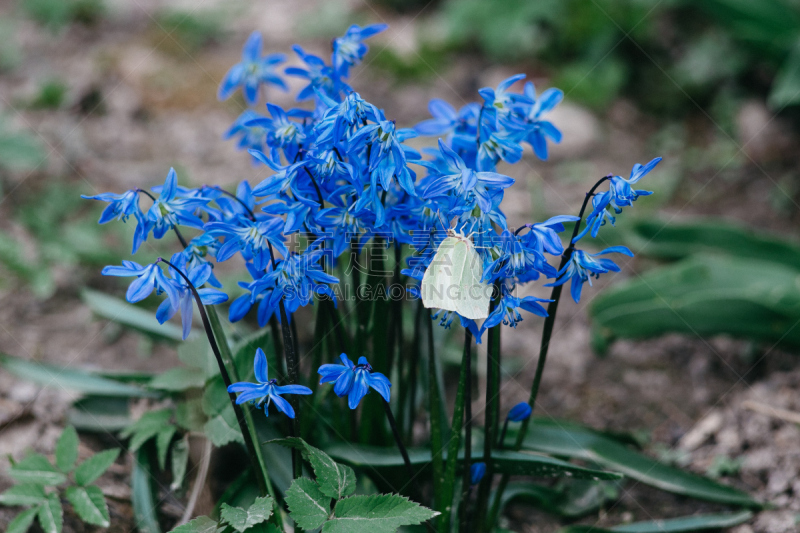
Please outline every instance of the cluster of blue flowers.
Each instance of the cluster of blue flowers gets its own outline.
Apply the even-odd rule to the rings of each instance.
[[[163,187],[87,197],[109,203],[99,223],[136,218],[133,253],[152,237],[159,240],[172,229],[191,228],[197,233],[171,261],[198,287],[206,283],[219,289],[212,264],[241,256],[251,277],[238,283],[245,292],[230,304],[229,320],[238,321],[255,307],[262,328],[283,304],[288,315],[322,296],[336,300],[338,279],[329,273],[337,261],[371,242],[411,245],[415,252],[402,273],[419,282],[449,228],[472,236],[484,265],[483,281],[499,286],[498,301],[483,325],[459,316],[460,323],[472,331],[479,343],[484,330],[503,324],[514,328],[525,312],[546,317],[543,299],[517,296],[517,286],[545,277],[557,285],[571,282],[572,296],[578,302],[583,284],[602,273],[620,270],[612,260],[596,256],[615,252],[632,255],[626,247],[613,247],[593,255],[574,248],[585,235],[596,237],[600,228],[645,192],[631,188],[661,160],[635,166],[629,179],[609,177],[609,190],[595,194],[586,227],[568,247],[569,262],[560,270],[550,262],[566,253],[558,233],[578,217],[559,216],[512,231],[501,208],[503,195],[515,180],[497,171],[499,162],[517,163],[526,143],[541,160],[548,158],[548,142],[559,143],[562,133],[545,117],[564,97],[559,89],[548,89],[538,95],[532,82],[525,82],[520,93],[513,90],[526,77],[521,73],[479,93],[482,100],[457,109],[440,99],[429,102],[430,118],[411,128],[400,128],[346,83],[351,70],[368,53],[365,40],[387,28],[381,24],[364,27],[352,25],[344,36],[333,40],[330,61],[293,46],[300,66],[280,67],[287,59],[283,54],[263,55],[261,35],[253,32],[244,48],[241,62],[231,68],[218,88],[222,100],[241,90],[247,104],[254,105],[267,87],[288,90],[284,75],[301,79],[306,83],[296,96],[305,107],[286,109],[268,102],[265,115],[248,108],[225,134],[250,154],[255,165],[268,167],[273,174],[254,186],[243,180],[234,195],[216,187],[185,188],[178,185],[175,170],[170,170]],[[169,296],[156,315],[162,323],[181,309],[185,337],[191,328],[191,297],[181,276],[164,274],[161,264],[143,266],[127,260],[120,266],[107,266],[103,274],[136,277],[128,292],[128,300],[135,303],[155,291]],[[388,400],[389,382],[360,359],[357,366],[343,356],[344,365],[324,365],[320,370],[324,381],[335,381],[335,393],[348,396],[353,408],[371,386]],[[277,400],[281,391],[257,367],[258,390],[242,389],[244,398],[272,399],[287,415],[287,405]],[[418,151],[405,142],[420,135],[439,138],[437,147]],[[205,288],[200,291],[205,304],[220,304],[229,298],[217,289]],[[454,311],[439,311],[432,316],[447,328],[458,315]],[[288,244],[297,233],[306,236],[304,250]],[[152,203],[146,212],[139,206],[143,194]]]

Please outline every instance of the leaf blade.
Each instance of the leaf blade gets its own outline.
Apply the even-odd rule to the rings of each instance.
[[[79,442],[77,432],[73,426],[67,426],[62,433],[57,442],[55,450],[56,465],[62,472],[66,473],[72,470],[78,457],[78,446]]]
[[[65,494],[66,497],[82,520],[88,523],[102,527],[108,527],[110,523],[109,511],[102,492],[97,486],[81,487],[71,486],[66,489]]]
[[[80,486],[86,486],[93,482],[101,476],[116,460],[120,453],[120,449],[112,449],[99,452],[83,461],[76,469],[74,475],[76,483]]]
[[[394,493],[368,496],[352,496],[339,501],[334,508],[334,518],[326,522],[323,527],[323,533],[391,533],[397,530],[400,526],[421,524],[439,514]]]
[[[328,518],[330,511],[331,498],[322,492],[316,482],[306,478],[296,478],[286,493],[286,501],[289,507],[291,518],[302,528],[306,530],[313,530],[323,526]]]

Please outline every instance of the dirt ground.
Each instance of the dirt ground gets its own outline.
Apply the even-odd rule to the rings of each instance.
[[[326,40],[311,38],[309,29],[324,23],[325,9],[310,0],[241,3],[225,14],[225,37],[192,53],[160,28],[155,15],[171,2],[114,0],[105,19],[95,27],[73,25],[56,34],[20,16],[9,2],[0,3],[0,17],[12,16],[24,61],[15,69],[0,75],[0,108],[13,125],[32,130],[49,151],[48,162],[31,172],[7,174],[0,203],[0,230],[19,236],[26,232],[13,217],[15,202],[57,178],[87,192],[117,191],[160,184],[171,165],[193,184],[217,183],[230,189],[245,177],[255,184],[266,175],[221,137],[241,109],[236,102],[217,102],[216,83],[239,57],[241,44],[252,29],[263,31],[266,50],[286,52],[295,41],[314,53],[326,54]],[[734,532],[783,533],[797,531],[800,514],[800,430],[799,425],[747,408],[755,403],[800,413],[800,373],[795,354],[724,338],[707,340],[675,336],[641,342],[618,341],[602,359],[590,351],[587,304],[606,284],[637,276],[643,265],[632,260],[620,275],[602,280],[579,305],[563,302],[537,408],[540,415],[572,419],[599,429],[647,433],[647,451],[703,474],[721,457],[741,461],[738,470],[721,479],[772,505]],[[742,106],[735,135],[724,134],[700,109],[685,131],[664,143],[664,125],[641,114],[630,102],[619,100],[602,117],[570,101],[569,96],[552,117],[566,138],[544,165],[527,152],[523,163],[505,170],[519,181],[504,203],[511,225],[576,211],[584,191],[595,178],[610,172],[624,174],[634,164],[664,154],[661,173],[679,178],[675,192],[656,202],[658,215],[672,221],[711,214],[791,236],[797,226],[798,208],[792,199],[787,212],[773,208],[777,178],[793,169],[785,156],[798,146],[780,119],[774,119],[758,101]],[[116,369],[158,371],[176,365],[175,353],[161,346],[145,358],[134,334],[109,335],[107,323],[95,320],[78,296],[80,286],[113,288],[98,272],[68,265],[57,270],[55,295],[40,301],[22,283],[6,282],[0,289],[0,352],[53,363]],[[474,89],[495,83],[520,69],[490,66],[475,57],[461,57],[420,84],[396,84],[382,72],[369,68],[370,58],[386,47],[400,54],[414,54],[418,20],[371,10],[358,6],[358,20],[389,20],[392,29],[376,39],[365,68],[357,70],[351,85],[405,127],[425,118],[427,100],[437,96],[457,105],[477,97]],[[22,382],[0,369],[0,490],[8,486],[6,456],[20,457],[27,448],[51,454],[72,395]],[[630,483],[617,502],[580,522],[609,527],[622,521],[669,517],[720,508]],[[527,399],[541,327],[539,320],[527,319],[514,331],[503,331],[505,370],[502,401],[506,407]],[[131,458],[123,458],[101,480],[101,487],[112,499],[112,532],[133,529],[127,480]],[[19,103],[32,99],[43,79],[60,77],[68,88],[65,105],[59,111],[30,109]],[[558,520],[524,506],[513,506],[509,512],[510,527],[530,533],[557,531]],[[222,3],[183,2],[182,10],[222,10]],[[273,91],[269,99],[285,106],[292,105],[288,95]],[[64,532],[85,531],[79,522],[68,516]],[[103,97],[88,110],[81,104],[91,92]],[[0,508],[0,530],[13,514]],[[104,443],[87,439],[82,454]],[[723,144],[734,149],[715,156],[712,148]],[[482,405],[476,401],[472,412],[482,421]],[[681,163],[691,158],[705,162],[699,167]],[[547,82],[530,72],[540,88]],[[693,146],[709,150],[699,157]],[[545,296],[540,286],[530,293]]]

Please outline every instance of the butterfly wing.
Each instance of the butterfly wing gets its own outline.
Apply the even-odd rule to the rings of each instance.
[[[460,287],[459,297],[456,301],[455,310],[463,317],[475,320],[487,318],[489,313],[489,304],[491,296],[491,287],[486,283],[481,281],[483,270],[481,258],[470,241],[466,239],[461,241],[462,245],[456,248],[453,259],[455,264],[459,266],[459,277],[456,281]]]
[[[452,287],[454,283],[454,276],[456,270],[453,257],[458,239],[451,237],[447,237],[441,243],[431,263],[426,270],[420,288],[423,304],[427,308],[437,308],[455,312],[454,300],[447,294],[452,294]]]

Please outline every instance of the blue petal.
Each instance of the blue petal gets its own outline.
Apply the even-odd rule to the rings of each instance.
[[[256,379],[261,383],[266,383],[269,381],[267,360],[265,354],[261,348],[257,348],[254,360],[254,371]]]

